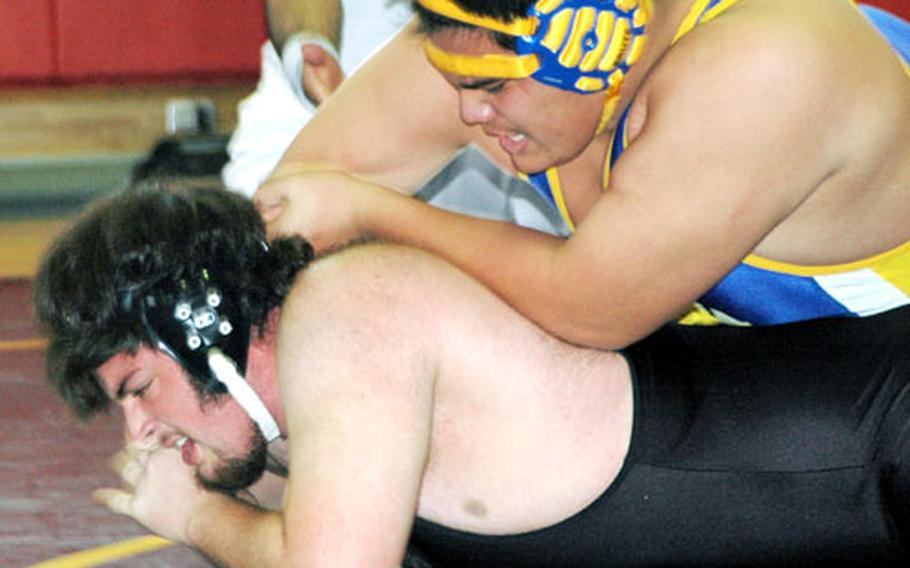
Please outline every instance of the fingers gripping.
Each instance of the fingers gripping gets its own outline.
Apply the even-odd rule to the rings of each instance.
[[[131,503],[133,495],[132,491],[109,488],[95,490],[92,494],[93,500],[103,506],[116,513],[131,516]],[[131,481],[127,479],[127,474],[123,473],[128,469],[131,470],[128,475],[131,479],[136,477],[135,467],[128,464],[131,460],[126,451],[121,451],[116,454],[110,459],[108,464],[111,469],[121,477],[131,488],[135,486],[136,480]]]
[[[122,450],[113,456],[109,461],[109,467],[122,479],[126,486],[122,489],[107,488],[96,490],[92,495],[95,501],[116,513],[134,517],[133,508],[133,502],[136,487],[139,483],[144,473],[148,457],[148,452],[132,450]]]
[[[270,238],[291,234],[299,234],[308,240],[317,251],[324,251],[345,244],[362,236],[361,214],[378,204],[374,201],[390,191],[343,172],[305,164],[291,164],[277,169],[259,189],[255,198],[258,209],[266,224],[267,232]]]
[[[205,491],[197,484],[194,468],[183,463],[179,452],[168,447],[149,451],[138,450],[133,447],[119,452],[110,459],[109,466],[123,481],[123,488],[104,488],[93,492],[93,499],[113,512],[132,517],[153,531],[167,538],[183,543],[186,538],[187,519],[196,511],[196,506],[203,502]]]
[[[95,501],[115,513],[133,517],[132,508],[132,501],[133,495],[125,491],[107,488],[97,490],[93,492],[92,496]]]

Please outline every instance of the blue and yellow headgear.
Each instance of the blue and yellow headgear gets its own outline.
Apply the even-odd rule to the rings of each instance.
[[[539,0],[530,7],[527,16],[506,22],[490,17],[467,13],[452,0],[417,0],[424,8],[446,18],[516,37],[516,54],[491,54],[472,56],[447,52],[428,40],[423,45],[429,61],[440,71],[467,76],[515,79],[531,77],[544,84],[579,93],[592,93],[608,90],[600,131],[615,109],[621,83],[629,69],[640,57],[646,40],[645,29],[650,13],[650,0]]]

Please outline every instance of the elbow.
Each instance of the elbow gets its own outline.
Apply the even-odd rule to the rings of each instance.
[[[672,315],[673,306],[642,279],[632,275],[617,277],[618,270],[608,270],[591,266],[591,259],[582,249],[554,248],[554,258],[549,264],[550,268],[533,295],[533,306],[528,304],[527,314],[535,313],[538,325],[553,335],[565,341],[579,346],[604,350],[623,349],[645,337],[665,323]]]
[[[661,326],[665,322],[630,312],[630,308],[619,302],[604,302],[597,305],[553,305],[551,310],[539,324],[544,330],[566,342],[582,347],[604,350],[621,350],[642,339]]]
[[[574,326],[569,330],[562,332],[550,331],[555,335],[570,343],[582,347],[610,351],[623,349],[648,335],[650,330],[623,329],[616,326],[604,325],[599,327],[581,326]]]

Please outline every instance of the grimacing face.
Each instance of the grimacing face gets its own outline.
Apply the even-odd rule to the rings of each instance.
[[[442,76],[458,91],[461,118],[466,124],[480,126],[486,135],[496,138],[503,150],[508,153],[516,169],[529,174],[569,162],[580,154],[594,138],[604,107],[605,93],[580,94],[545,85],[531,78],[521,79],[506,79],[464,76],[441,71]],[[428,39],[446,52],[474,56],[489,54],[515,54],[498,45],[486,30],[461,28],[446,28],[433,33]]]
[[[260,431],[239,405],[228,394],[204,403],[184,369],[173,359],[162,351],[144,345],[134,354],[126,352],[114,356],[99,367],[96,374],[104,390],[122,409],[131,442],[141,447],[179,448],[184,462],[196,469],[197,478],[203,486],[228,493],[247,487],[259,479],[265,469],[267,445]]]

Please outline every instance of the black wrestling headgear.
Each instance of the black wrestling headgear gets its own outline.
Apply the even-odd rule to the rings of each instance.
[[[165,276],[145,285],[122,291],[121,306],[130,317],[137,317],[154,343],[178,362],[196,379],[202,382],[208,392],[227,393],[224,383],[216,377],[209,364],[208,355],[210,349],[217,347],[235,363],[240,374],[245,374],[251,329],[249,317],[244,314],[223,285],[216,281],[206,268],[200,274],[175,278]]]

